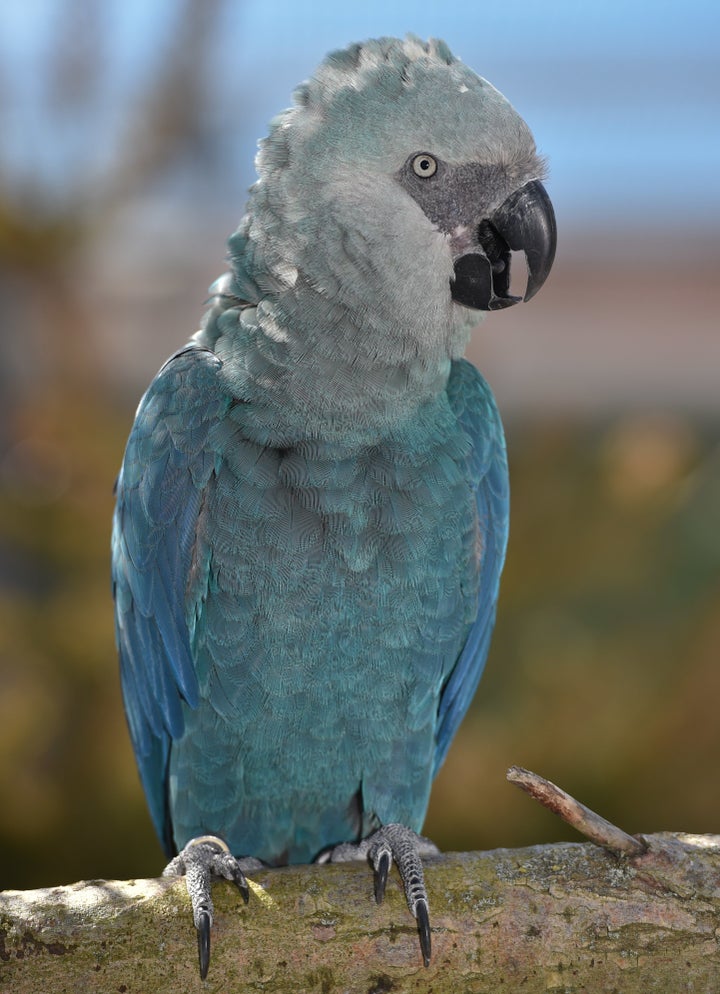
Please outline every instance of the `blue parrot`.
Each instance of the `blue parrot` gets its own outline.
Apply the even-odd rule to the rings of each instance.
[[[119,475],[112,544],[112,569],[122,689],[129,728],[152,819],[171,861],[165,872],[186,875],[198,936],[201,976],[208,972],[212,918],[211,877],[234,879],[247,901],[246,873],[260,865],[367,858],[374,868],[376,899],[381,901],[392,862],[397,864],[418,929],[424,963],[430,962],[430,921],[421,857],[437,849],[420,835],[432,784],[481,676],[493,627],[508,530],[508,476],[503,428],[489,386],[462,356],[479,312],[503,309],[523,298],[511,293],[510,254],[524,251],[527,263],[526,301],[542,286],[553,262],[556,236],[552,205],[542,184],[543,166],[528,127],[499,92],[453,56],[444,42],[410,37],[367,41],[329,55],[260,144],[246,212],[229,243],[231,271],[218,281],[200,330],[160,370],[140,402]]]

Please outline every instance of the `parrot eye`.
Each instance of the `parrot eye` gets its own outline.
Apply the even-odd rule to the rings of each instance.
[[[419,177],[424,178],[430,178],[437,172],[437,162],[434,157],[426,153],[421,153],[413,157],[411,165],[414,173]]]

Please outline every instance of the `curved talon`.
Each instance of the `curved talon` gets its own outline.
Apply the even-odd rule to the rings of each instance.
[[[375,870],[375,899],[377,904],[381,904],[384,898],[387,880],[391,862],[391,857],[389,852],[383,851],[379,857]]]
[[[207,910],[201,910],[198,915],[197,928],[198,951],[199,957],[200,980],[205,980],[207,976],[210,962],[210,942],[211,916]]]
[[[429,966],[431,955],[431,931],[430,927],[428,906],[426,900],[420,899],[417,904],[415,911],[418,927],[421,950],[425,967]]]
[[[245,904],[248,904],[250,892],[246,877],[238,865],[232,871],[232,880],[236,885],[242,896]]]

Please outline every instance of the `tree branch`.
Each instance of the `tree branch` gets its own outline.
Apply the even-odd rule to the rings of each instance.
[[[537,774],[520,767],[514,766],[507,771],[506,779],[519,787],[594,843],[621,855],[641,855],[648,847],[644,841],[628,834],[574,798],[561,788]]]
[[[660,834],[643,838],[648,850],[636,857],[616,856],[590,843],[553,845],[483,853],[449,854],[425,861],[433,931],[433,958],[428,970],[422,966],[416,929],[396,878],[390,879],[385,904],[374,905],[370,867],[360,865],[301,866],[258,872],[248,907],[232,885],[220,883],[215,887],[216,910],[210,975],[205,985],[198,978],[195,935],[183,882],[165,879],[118,882],[97,881],[44,890],[0,893],[0,987],[16,994],[63,991],[122,994],[190,991],[403,992],[561,991],[715,991],[720,989],[720,954],[716,935],[720,918],[720,836]]]

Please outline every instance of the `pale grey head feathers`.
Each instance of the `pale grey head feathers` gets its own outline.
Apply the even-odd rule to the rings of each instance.
[[[531,272],[526,298],[545,280],[554,252],[555,227],[550,203],[539,180],[544,171],[529,128],[499,91],[454,57],[444,42],[381,38],[329,54],[313,76],[295,91],[295,104],[275,118],[257,156],[259,180],[252,189],[248,213],[231,246],[239,266],[236,281],[239,293],[253,281],[268,292],[290,292],[304,283],[331,298],[341,297],[349,312],[367,311],[367,292],[385,307],[383,320],[418,322],[408,298],[418,301],[418,311],[446,326],[451,299],[481,311],[503,307],[521,298],[509,295],[510,250],[525,250]],[[502,207],[508,202],[524,211],[519,225]],[[504,229],[492,224],[498,210]],[[509,201],[525,187],[525,195]]]
[[[260,176],[279,167],[302,168],[298,154],[311,155],[314,165],[340,161],[349,167],[354,162],[395,172],[412,152],[430,151],[452,165],[476,161],[506,169],[513,179],[540,178],[543,168],[527,125],[498,90],[454,57],[444,42],[432,39],[426,43],[410,35],[404,39],[383,38],[354,45],[328,55],[312,77],[295,89],[295,105],[273,119],[269,136],[261,142],[257,165]]]
[[[453,56],[443,42],[409,38],[372,40],[331,54],[296,92],[294,105],[275,118],[257,156],[258,182],[252,187],[246,214],[230,242],[233,276],[221,290],[222,313],[204,334],[221,337],[215,349],[234,395],[263,397],[277,435],[279,416],[311,433],[314,424],[327,431],[329,410],[338,433],[403,415],[411,418],[424,399],[435,397],[446,383],[452,360],[462,355],[478,311],[505,307],[519,298],[510,296],[510,252],[525,250],[534,291],[547,274],[554,246],[554,220],[538,179],[543,169],[529,129],[502,94]]]

